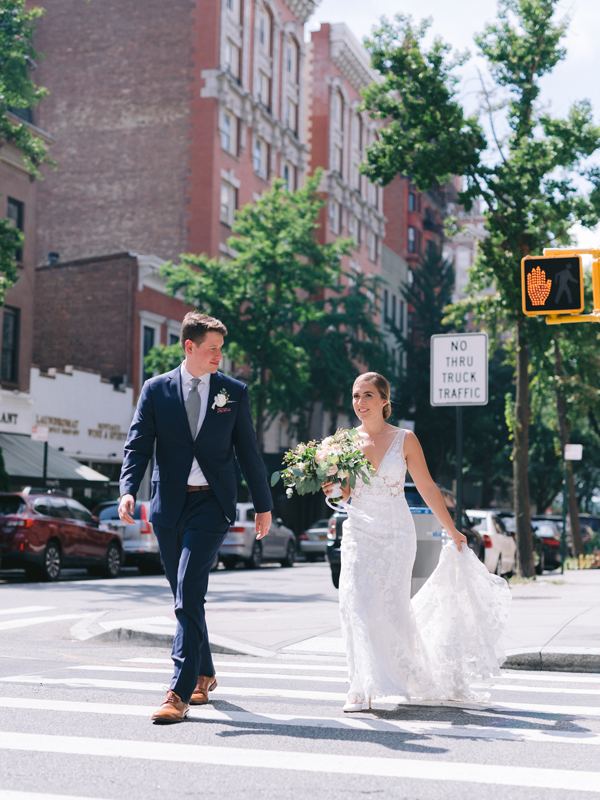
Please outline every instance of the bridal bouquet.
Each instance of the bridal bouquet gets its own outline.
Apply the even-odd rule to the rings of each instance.
[[[370,484],[370,475],[374,473],[373,467],[360,450],[357,441],[359,433],[355,430],[339,430],[333,435],[325,438],[322,442],[314,441],[299,445],[285,454],[283,460],[286,467],[280,472],[274,472],[271,478],[271,485],[275,486],[281,477],[284,482],[287,498],[292,497],[294,488],[299,495],[310,493],[314,494],[320,491],[322,482],[327,481],[338,483],[343,487],[349,486],[353,489],[359,475],[365,483]],[[340,497],[342,492],[338,490],[332,496]]]

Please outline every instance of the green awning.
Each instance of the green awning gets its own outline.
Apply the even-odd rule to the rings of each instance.
[[[11,478],[11,482],[26,485],[42,486],[43,475],[44,443],[31,440],[31,436],[24,434],[0,433],[0,443],[6,471]],[[84,487],[109,483],[109,478],[55,449],[48,446],[47,480],[61,487]]]

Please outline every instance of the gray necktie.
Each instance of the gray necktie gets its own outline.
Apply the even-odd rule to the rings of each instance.
[[[201,400],[197,389],[200,378],[192,378],[191,382],[191,386],[186,404],[186,411],[190,427],[192,438],[195,440],[196,436],[201,407]]]

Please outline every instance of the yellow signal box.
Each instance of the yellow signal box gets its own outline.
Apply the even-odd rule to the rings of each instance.
[[[560,249],[544,249],[544,256],[528,256],[522,259],[522,303],[523,313],[528,316],[546,315],[546,324],[559,324],[591,321],[600,322],[600,250],[570,248]],[[593,255],[592,268],[594,310],[592,314],[583,315],[584,301],[584,289],[582,259],[583,254]]]
[[[522,261],[522,279],[523,311],[527,316],[569,314],[580,314],[584,307],[583,276],[582,260],[579,255],[561,256],[526,257]]]

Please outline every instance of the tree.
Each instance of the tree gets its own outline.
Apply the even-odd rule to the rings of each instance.
[[[24,164],[32,179],[40,177],[39,166],[45,162],[53,163],[46,152],[45,145],[24,122],[18,122],[8,113],[35,106],[48,91],[34,84],[29,75],[29,68],[37,56],[31,42],[34,31],[34,20],[42,16],[45,11],[41,8],[26,9],[26,0],[0,0],[0,142],[10,142],[20,150]],[[4,300],[5,292],[18,280],[18,270],[14,254],[23,245],[23,235],[6,219],[0,219],[0,306]]]
[[[539,321],[522,318],[520,290],[520,261],[523,256],[569,243],[569,230],[576,221],[590,228],[598,222],[600,207],[600,170],[586,165],[586,161],[600,146],[600,129],[593,124],[589,102],[574,103],[566,119],[554,118],[539,107],[540,82],[566,54],[561,44],[568,24],[553,20],[559,0],[499,0],[497,21],[488,25],[476,41],[498,90],[505,95],[505,121],[509,132],[505,142],[496,137],[490,90],[484,85],[494,143],[492,150],[477,121],[464,113],[457,99],[456,59],[449,58],[449,47],[437,40],[428,51],[422,43],[426,25],[415,28],[407,17],[397,17],[394,23],[385,22],[367,43],[374,67],[382,72],[383,80],[364,90],[364,105],[373,115],[389,121],[378,142],[368,149],[363,170],[372,181],[389,182],[399,170],[410,175],[421,191],[453,174],[464,175],[465,185],[458,199],[468,210],[474,198],[480,198],[485,207],[487,238],[481,243],[479,256],[471,273],[470,290],[476,294],[494,287],[498,293],[462,303],[463,314],[474,313],[483,325],[497,314],[503,325],[514,333],[516,354],[513,447],[513,484],[520,571],[528,577],[534,574],[531,532],[528,463],[530,412],[529,389],[530,338],[538,336]]]
[[[310,360],[298,335],[299,331],[319,322],[325,313],[312,299],[335,286],[341,272],[340,257],[350,252],[351,240],[340,240],[322,246],[317,240],[318,217],[324,202],[317,192],[322,172],[306,179],[306,186],[293,192],[286,190],[284,181],[277,179],[255,204],[249,204],[237,213],[227,245],[237,253],[230,261],[219,261],[204,255],[182,254],[180,265],[167,264],[162,270],[169,292],[183,291],[187,302],[220,319],[228,329],[228,354],[235,363],[247,365],[259,447],[263,449],[265,428],[281,412],[290,418],[304,407],[310,379]]]

